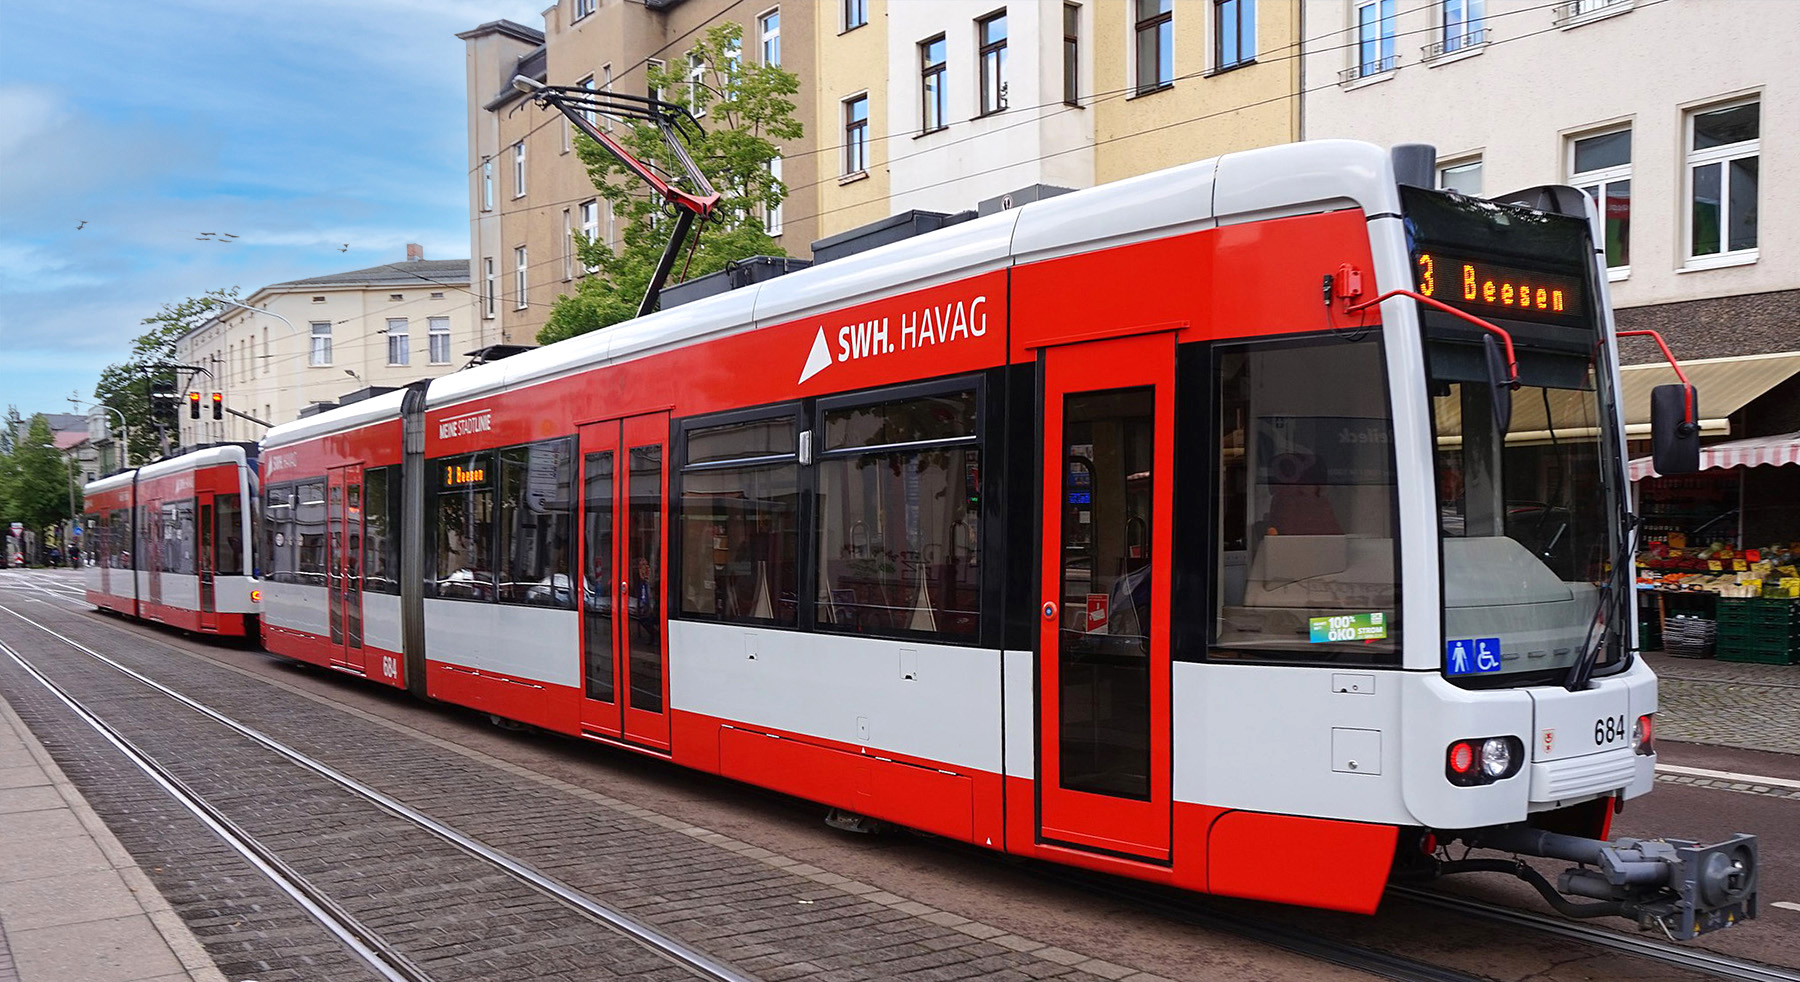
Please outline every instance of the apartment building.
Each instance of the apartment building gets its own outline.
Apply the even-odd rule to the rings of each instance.
[[[183,375],[189,390],[202,393],[202,419],[193,420],[184,404],[180,413],[179,441],[183,447],[212,442],[258,440],[267,428],[230,412],[217,422],[211,417],[211,393],[219,392],[223,407],[272,424],[292,420],[313,404],[332,403],[364,389],[399,387],[416,380],[446,374],[466,364],[468,353],[486,344],[476,329],[468,260],[426,260],[419,245],[407,245],[407,258],[390,264],[266,285],[179,338],[175,346],[175,362],[205,368],[205,374]]]
[[[742,27],[742,58],[781,65],[801,79],[795,114],[806,124],[805,137],[781,148],[782,158],[772,169],[805,202],[817,181],[813,105],[813,4],[766,2],[752,6],[724,0],[557,0],[544,10],[542,30],[506,21],[489,22],[457,36],[465,42],[471,231],[470,277],[476,286],[478,331],[494,343],[533,345],[558,295],[574,291],[587,272],[575,255],[577,235],[619,246],[624,231],[574,151],[573,128],[560,114],[533,105],[510,85],[517,74],[550,84],[678,99],[682,93],[650,93],[646,71],[651,66],[678,68],[702,78],[706,66],[690,63],[689,50],[707,29],[728,19]],[[788,254],[805,258],[816,232],[816,207],[790,203],[762,218]],[[620,125],[600,116],[595,124],[604,128]]]

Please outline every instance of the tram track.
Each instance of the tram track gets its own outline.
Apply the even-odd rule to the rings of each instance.
[[[326,780],[347,793],[436,838],[571,911],[637,945],[693,978],[721,982],[756,982],[756,978],[507,855],[331,767],[158,682],[73,639],[2,604],[0,611],[28,624],[77,651],[198,714],[297,767]],[[228,817],[224,810],[199,793],[11,645],[0,640],[0,653],[6,656],[281,891],[380,976],[392,982],[432,982],[434,976],[376,930],[368,926],[296,870],[273,849]]]

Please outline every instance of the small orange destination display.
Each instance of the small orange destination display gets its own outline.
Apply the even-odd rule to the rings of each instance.
[[[1584,285],[1578,277],[1531,270],[1497,263],[1426,251],[1416,255],[1416,274],[1420,293],[1465,309],[1519,319],[1559,321],[1580,317],[1585,308]]]
[[[485,484],[485,468],[476,466],[465,466],[461,464],[445,464],[443,472],[443,487],[454,487]]]

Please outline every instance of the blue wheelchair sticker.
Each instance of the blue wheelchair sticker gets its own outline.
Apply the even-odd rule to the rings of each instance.
[[[1500,638],[1479,638],[1447,641],[1445,660],[1448,675],[1464,675],[1498,672],[1501,667],[1501,655]]]

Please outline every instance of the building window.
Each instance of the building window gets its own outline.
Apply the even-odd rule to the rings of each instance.
[[[528,270],[527,247],[520,246],[515,248],[515,277],[516,309],[525,309],[528,305]]]
[[[328,321],[310,321],[311,343],[309,364],[313,366],[330,366],[332,362],[332,324]]]
[[[1173,43],[1172,0],[1135,0],[1136,76],[1136,93],[1142,95],[1173,84]]]
[[[496,317],[497,291],[497,277],[495,260],[489,256],[484,259],[484,280],[483,313],[484,318],[490,319]]]
[[[1624,271],[1630,266],[1630,232],[1632,131],[1626,129],[1571,140],[1570,183],[1580,188],[1593,199],[1604,223],[1607,264],[1609,270]]]
[[[262,330],[262,342],[264,354],[264,359],[261,366],[262,374],[268,374],[270,369],[269,363],[272,353],[269,347],[269,328],[265,327]],[[252,356],[254,362],[254,346],[253,344]]]
[[[613,91],[613,70],[611,64],[602,65],[599,90],[609,96]],[[598,124],[605,130],[609,132],[614,129],[614,122],[611,116],[599,116]],[[594,122],[591,113],[589,122]]]
[[[977,21],[978,31],[980,78],[979,106],[981,116],[1007,109],[1007,81],[1006,72],[1008,27],[1006,13],[1002,11]]]
[[[591,246],[599,243],[599,209],[597,200],[590,200],[579,205],[580,231],[583,241]],[[598,266],[585,266],[585,272],[590,273],[597,271]]]
[[[598,90],[595,78],[591,75],[578,80],[577,86],[590,93]],[[591,109],[584,109],[580,111],[581,117],[591,126],[599,125],[601,121],[597,112]],[[564,125],[564,144],[563,149],[566,151],[570,149],[570,131],[575,129],[574,123]]]
[[[1438,187],[1467,195],[1478,197],[1482,194],[1482,159],[1476,158],[1441,164],[1437,167]]]
[[[843,30],[848,31],[865,25],[868,19],[867,6],[867,0],[842,0]]]
[[[1063,102],[1072,105],[1079,105],[1079,44],[1080,6],[1076,4],[1063,4],[1063,42],[1062,46]]]
[[[573,279],[575,254],[574,227],[573,215],[570,209],[565,208],[562,212],[562,250],[563,280],[567,282]]]
[[[1688,256],[1690,260],[1754,258],[1757,245],[1759,158],[1760,146],[1760,101],[1751,101],[1688,114],[1688,151],[1686,161],[1690,205],[1689,216]]]
[[[651,80],[667,70],[666,63],[659,59],[649,59],[646,63],[646,95],[653,100],[662,100],[664,96],[663,89]]]
[[[594,13],[597,8],[598,0],[573,0],[574,12],[572,20],[578,21]]]
[[[850,176],[867,172],[868,97],[864,93],[844,101],[844,176]]]
[[[1253,62],[1256,54],[1256,0],[1214,0],[1214,70],[1222,70]]]
[[[1395,66],[1394,44],[1395,38],[1394,20],[1395,12],[1395,0],[1367,0],[1356,7],[1357,53],[1357,66],[1353,78],[1367,77],[1392,70]]]
[[[781,64],[780,43],[780,12],[778,8],[762,15],[759,19],[759,27],[761,38],[762,63],[767,66],[777,66]]]
[[[1447,54],[1482,44],[1486,41],[1485,0],[1442,0],[1442,33],[1440,54]]]
[[[705,115],[705,107],[700,94],[705,86],[704,80],[707,67],[703,58],[696,54],[689,54],[688,61],[687,81],[688,87],[688,108],[694,117],[701,117]]]
[[[450,319],[446,316],[433,316],[428,318],[428,326],[429,360],[431,364],[449,364],[451,357]]]
[[[526,193],[526,150],[525,143],[521,140],[513,145],[513,166],[514,198],[523,197]]]
[[[947,127],[947,93],[945,89],[946,40],[943,34],[920,44],[922,113],[921,132],[930,133]]]
[[[777,202],[765,210],[764,217],[765,231],[771,236],[780,236],[783,231],[783,216],[781,203]],[[782,181],[782,157],[778,154],[767,161],[767,168],[772,179],[777,185]]]
[[[409,364],[409,327],[407,318],[390,318],[386,320],[387,350],[387,363],[391,366],[405,366]]]
[[[494,164],[491,157],[483,157],[481,164],[481,211],[491,211],[494,206]]]

